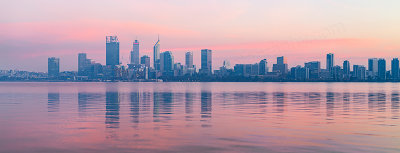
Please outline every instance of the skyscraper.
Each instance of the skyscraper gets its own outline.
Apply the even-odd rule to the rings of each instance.
[[[332,71],[332,69],[334,65],[334,54],[333,53],[329,53],[328,55],[327,53],[327,59],[326,68],[328,71]]]
[[[59,58],[51,57],[49,58],[48,59],[48,78],[53,79],[54,79],[58,78],[60,70],[58,69],[60,68],[59,63],[60,59]]]
[[[153,56],[154,60],[153,58],[154,62],[153,60],[154,69],[156,70],[160,70],[160,41],[158,36],[158,39],[153,48]]]
[[[174,58],[171,51],[167,51],[160,54],[160,65],[161,69],[160,70],[162,71],[163,75],[172,76],[173,74],[174,62]]]
[[[321,65],[319,61],[312,61],[314,62],[309,62],[305,63],[306,75],[308,79],[320,79]]]
[[[376,58],[369,58],[368,61],[368,75],[372,77],[376,77],[378,73],[378,59]]]
[[[260,61],[259,64],[259,75],[266,75],[268,71],[267,62],[267,61],[268,60],[264,59]]]
[[[119,42],[117,36],[107,36],[106,39],[106,65],[109,66],[113,66],[118,65],[120,64],[119,59]]]
[[[185,53],[185,66],[188,68],[193,68],[193,52],[189,52],[191,51]]]
[[[145,55],[141,57],[141,63],[139,64],[142,64],[146,66],[146,67],[150,67],[150,57],[146,55]]]
[[[350,78],[350,62],[347,60],[346,59],[343,63],[343,69],[344,77],[348,78],[349,76]]]
[[[397,80],[398,78],[399,80],[399,59],[397,58],[393,58],[393,60],[391,62],[391,72],[392,78]]]
[[[78,56],[78,76],[83,76],[84,74],[85,69],[87,66],[87,57],[86,53],[79,53]]]
[[[359,81],[365,80],[366,76],[365,78],[366,70],[366,68],[364,66],[360,65],[353,65],[353,77],[357,78],[357,80],[361,80]]]
[[[382,58],[381,57],[378,61],[378,79],[381,80],[385,80],[386,78],[386,60]]]
[[[203,74],[211,75],[212,73],[212,50],[206,49],[202,49],[201,52],[201,71],[199,71]]]
[[[277,57],[277,64],[273,64],[273,72],[277,72],[283,74],[283,75],[287,73],[288,71],[288,65],[286,63],[286,61],[285,61],[283,56],[279,57]]]
[[[129,64],[133,64],[138,65],[140,63],[139,58],[139,44],[138,40],[135,40],[135,42],[133,42],[133,47],[131,53],[131,63]]]

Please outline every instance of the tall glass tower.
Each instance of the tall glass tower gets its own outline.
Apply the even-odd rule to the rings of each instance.
[[[185,64],[187,68],[192,68],[193,66],[193,52],[189,52],[191,51],[185,53]]]
[[[159,70],[160,70],[160,40],[158,36],[158,39],[153,48],[153,55],[154,61],[153,60],[154,64],[153,62],[154,66],[154,69]]]
[[[212,73],[212,50],[206,49],[202,49],[201,52],[201,73],[209,75],[213,74]]]
[[[329,53],[328,55],[327,53],[327,59],[326,68],[328,71],[332,71],[332,69],[334,66],[334,54],[333,53]]]
[[[119,57],[119,42],[117,36],[107,36],[106,39],[106,65],[109,66],[113,66],[118,65],[120,64]]]
[[[133,41],[133,47],[131,53],[131,64],[139,65],[140,64],[139,49],[139,41],[137,40],[136,39],[134,43]]]
[[[60,70],[58,69],[60,68],[59,63],[60,59],[59,58],[51,57],[49,58],[48,59],[48,78],[53,79],[57,78],[59,75]]]

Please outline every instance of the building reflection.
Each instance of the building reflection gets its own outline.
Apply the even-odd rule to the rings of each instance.
[[[331,92],[327,92],[326,95],[326,116],[329,117],[333,117],[334,113],[334,107],[335,97],[335,93]]]
[[[60,100],[60,96],[59,92],[49,92],[48,95],[48,112],[58,112],[59,110]]]
[[[186,121],[192,121],[190,120],[194,117],[192,116],[193,110],[193,103],[195,94],[194,93],[186,92],[185,95],[185,112],[186,116],[185,117]]]
[[[386,110],[386,93],[380,92],[370,92],[368,95],[368,108],[370,112],[374,112],[376,111],[381,112],[385,112]]]
[[[399,108],[400,94],[397,92],[392,92],[391,99],[391,105],[392,119],[399,119]]]
[[[172,92],[154,92],[153,95],[153,101],[154,99],[153,106],[153,122],[166,122],[171,118],[169,114],[173,114],[172,110],[173,105],[173,101],[174,93]]]
[[[140,107],[140,96],[139,92],[131,92],[130,95],[130,115],[132,119],[132,123],[134,123],[133,127],[136,128],[137,128],[139,123]]]
[[[274,92],[273,94],[273,98],[275,106],[276,109],[274,110],[278,113],[282,113],[284,112],[285,100],[285,93],[283,92]]]
[[[90,93],[82,92],[78,92],[78,108],[79,116],[82,116],[87,115],[89,110],[92,109],[97,106],[96,103],[101,100],[103,95],[96,93]]]
[[[347,92],[343,93],[343,111],[347,113],[344,115],[350,115],[348,114],[350,111],[350,100],[351,100],[350,98],[351,94]]]
[[[201,121],[203,122],[201,126],[204,127],[211,127],[211,123],[209,123],[211,118],[212,118],[212,94],[211,92],[202,90],[201,93]]]
[[[119,121],[120,117],[119,116],[120,106],[120,102],[119,95],[118,91],[107,91],[106,94],[106,110],[105,119],[106,117],[105,123],[107,128],[119,128]]]

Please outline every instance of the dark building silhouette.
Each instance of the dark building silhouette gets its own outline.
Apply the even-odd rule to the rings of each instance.
[[[113,66],[118,65],[120,64],[119,57],[119,42],[117,36],[107,36],[106,39],[106,65],[109,66]]]
[[[168,51],[161,53],[160,61],[161,67],[161,71],[164,76],[173,76],[174,64],[174,58],[171,51]]]
[[[397,58],[393,58],[391,62],[391,75],[394,80],[398,80],[399,78],[399,59]]]
[[[334,54],[330,53],[328,54],[327,55],[327,60],[325,61],[327,61],[326,65],[326,69],[329,71],[332,71],[332,69],[334,66]]]
[[[378,79],[381,80],[386,80],[386,60],[382,58],[378,60]]]
[[[146,66],[146,67],[150,67],[150,57],[146,55],[145,55],[141,57],[141,61],[140,64],[142,64]]]
[[[59,64],[60,60],[59,58],[51,57],[49,58],[48,59],[48,75],[49,79],[57,79],[59,76],[60,70],[60,66]]]
[[[201,68],[200,73],[208,75],[211,75],[212,73],[212,50],[206,49],[202,49],[201,52]]]
[[[279,73],[283,75],[287,74],[288,70],[288,65],[286,63],[286,61],[285,61],[283,56],[279,57],[277,57],[277,64],[273,64],[273,72],[275,72]]]
[[[344,78],[349,78],[350,76],[350,71],[351,73],[350,68],[350,62],[347,60],[346,59],[343,63],[343,70]]]
[[[137,40],[136,39],[133,43],[131,54],[130,57],[131,55],[131,59],[130,64],[132,64],[136,65],[140,64],[139,57],[139,41]]]
[[[259,75],[266,75],[268,71],[267,61],[268,60],[264,59],[260,61],[258,67],[259,65],[259,70],[258,71]]]

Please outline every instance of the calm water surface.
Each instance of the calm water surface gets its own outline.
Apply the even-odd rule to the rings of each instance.
[[[0,152],[132,152],[326,152],[400,152],[400,83],[395,83],[0,83]]]

